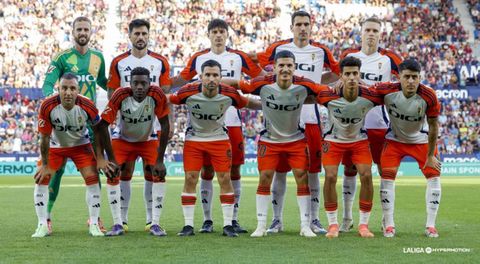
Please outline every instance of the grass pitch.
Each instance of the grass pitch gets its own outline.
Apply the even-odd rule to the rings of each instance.
[[[31,177],[0,177],[0,211],[2,215],[0,227],[0,263],[212,263],[381,263],[415,263],[419,262],[440,263],[478,263],[480,256],[480,213],[478,205],[480,178],[442,177],[442,198],[437,223],[440,239],[428,239],[423,235],[426,216],[425,209],[425,179],[421,177],[400,177],[397,181],[395,219],[398,236],[393,239],[383,238],[380,228],[381,210],[378,193],[379,181],[375,179],[375,197],[370,226],[376,237],[372,239],[361,239],[354,230],[334,240],[329,240],[322,236],[309,239],[299,236],[299,217],[293,180],[289,178],[284,217],[286,231],[277,235],[254,239],[247,234],[234,239],[221,236],[222,220],[217,188],[214,195],[214,234],[197,234],[193,237],[177,237],[176,234],[184,224],[180,202],[180,195],[183,184],[182,177],[169,177],[165,204],[160,223],[166,230],[169,236],[161,238],[153,237],[144,231],[145,213],[143,202],[143,183],[140,177],[134,178],[132,185],[132,198],[129,216],[129,232],[122,237],[89,238],[86,224],[87,214],[83,181],[76,177],[64,177],[53,215],[54,233],[51,237],[36,240],[30,237],[35,230],[37,221],[33,205],[33,181]],[[258,180],[252,177],[244,177],[240,215],[239,222],[251,232],[256,228],[255,193]],[[112,222],[105,192],[103,188],[101,217],[108,227]],[[201,205],[199,200],[195,212],[195,231],[199,229],[203,221]],[[354,206],[354,221],[358,224],[358,199]],[[325,213],[321,207],[320,215],[322,223],[326,224]],[[341,179],[336,186],[341,188]],[[341,208],[339,208],[339,218],[341,219]]]

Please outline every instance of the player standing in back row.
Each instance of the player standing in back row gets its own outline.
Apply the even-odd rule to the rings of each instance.
[[[75,73],[78,79],[79,90],[79,94],[84,95],[95,103],[96,101],[96,91],[97,85],[105,89],[107,81],[105,74],[105,64],[103,55],[100,51],[93,49],[88,46],[92,33],[92,22],[86,17],[78,17],[73,21],[72,28],[73,26],[72,34],[74,41],[74,47],[65,50],[55,56],[48,68],[42,90],[44,96],[49,96],[54,93],[54,88],[55,84],[64,73],[69,72]],[[52,233],[51,214],[54,204],[59,192],[61,178],[65,170],[65,165],[62,165],[52,178],[49,184],[48,221],[49,232]],[[88,127],[89,136],[92,141],[94,140],[92,128]],[[104,230],[102,222],[98,221],[101,229]]]
[[[181,71],[180,75],[173,78],[173,87],[182,85],[191,80],[201,72],[201,65],[208,60],[216,60],[221,66],[223,79],[236,80],[240,80],[243,73],[253,78],[266,73],[250,59],[246,53],[226,47],[226,43],[228,36],[228,24],[224,21],[220,19],[213,19],[208,25],[208,36],[210,41],[211,47],[202,51],[195,53],[189,60],[186,67]],[[246,233],[247,231],[240,226],[238,220],[238,213],[241,194],[240,167],[244,162],[244,141],[240,116],[239,111],[231,106],[227,111],[225,120],[232,149],[232,155],[231,178],[235,196],[235,204],[232,224],[237,233]],[[202,233],[209,233],[213,231],[213,222],[211,217],[213,188],[212,182],[213,176],[212,166],[207,158],[201,177],[200,187],[204,217],[204,223],[200,231]]]
[[[372,85],[379,82],[389,82],[395,74],[398,78],[398,67],[402,60],[400,56],[391,51],[379,47],[379,42],[381,31],[381,22],[378,18],[372,17],[365,20],[362,24],[361,39],[362,37],[361,49],[349,49],[343,52],[339,59],[351,56],[361,60],[360,77],[365,84]],[[376,106],[368,112],[365,121],[365,127],[367,134],[373,160],[381,174],[380,158],[384,143],[389,121],[384,106]],[[357,171],[351,160],[349,153],[345,154],[342,163],[344,164],[343,191],[343,220],[339,230],[341,232],[349,232],[353,227],[353,223],[352,208],[356,192],[356,177]]]
[[[295,57],[295,75],[305,77],[317,83],[329,83],[335,81],[340,71],[338,63],[334,58],[332,53],[326,46],[314,41],[310,39],[312,27],[310,14],[304,11],[298,11],[292,14],[290,27],[293,34],[293,39],[284,40],[276,42],[269,46],[264,53],[259,53],[257,56],[262,67],[273,64],[276,53],[286,50],[292,52]],[[310,199],[311,203],[310,208],[310,222],[312,230],[316,233],[327,233],[321,224],[319,218],[320,196],[320,185],[318,174],[321,170],[321,149],[322,135],[320,127],[319,105],[315,104],[307,104],[302,107],[301,114],[301,123],[305,124],[305,136],[309,147],[310,155],[310,165],[308,171],[308,179],[310,191]],[[283,207],[286,188],[286,174],[290,169],[286,162],[281,162],[278,167],[275,174],[272,186],[272,202],[274,215],[273,220],[268,232],[273,233],[277,233],[283,229]],[[328,68],[332,71],[322,78],[324,67]]]

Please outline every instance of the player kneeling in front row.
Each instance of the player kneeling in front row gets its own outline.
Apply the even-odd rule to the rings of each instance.
[[[186,104],[189,114],[189,125],[186,131],[184,150],[185,183],[181,198],[185,224],[178,236],[189,236],[194,235],[194,209],[196,201],[196,187],[203,162],[206,158],[210,158],[220,186],[220,198],[224,220],[223,235],[231,237],[238,236],[232,225],[232,221],[234,206],[234,193],[230,177],[231,163],[231,148],[224,124],[225,114],[229,106],[233,106],[239,109],[246,106],[256,109],[260,108],[260,104],[241,96],[235,89],[226,85],[220,84],[221,76],[221,66],[217,61],[208,60],[201,65],[201,82],[192,83],[184,86],[176,93],[169,96],[169,101],[173,104]]]
[[[328,231],[325,237],[332,238],[338,237],[339,229],[337,217],[337,202],[336,183],[339,164],[345,154],[350,156],[353,163],[356,167],[360,176],[361,186],[359,207],[360,207],[359,235],[363,237],[373,237],[374,235],[369,231],[368,226],[369,219],[372,206],[373,194],[372,173],[371,171],[372,159],[366,133],[363,129],[366,113],[376,105],[382,104],[381,97],[376,95],[365,87],[359,87],[361,62],[358,58],[348,57],[341,61],[340,65],[341,69],[341,80],[344,84],[342,89],[338,95],[331,91],[320,92],[317,98],[318,102],[326,106],[329,112],[330,127],[324,135],[323,152],[323,163],[325,170],[324,197],[325,209],[329,224]]]
[[[98,220],[100,209],[100,188],[98,179],[97,164],[94,152],[88,136],[87,123],[94,125],[99,121],[98,111],[93,102],[83,96],[79,95],[79,87],[77,77],[74,73],[65,73],[60,80],[59,94],[54,95],[45,99],[40,108],[38,127],[41,137],[40,143],[41,155],[41,163],[35,175],[34,203],[38,219],[38,226],[32,237],[43,237],[48,236],[47,217],[47,206],[49,193],[48,185],[52,175],[65,163],[68,158],[72,160],[84,179],[87,186],[86,195],[86,200],[89,212],[89,233],[93,236],[104,236],[99,227]],[[94,128],[95,137],[98,138],[98,131]]]
[[[399,65],[400,73],[400,83],[381,83],[376,86],[376,92],[384,96],[384,102],[391,121],[389,130],[386,136],[386,142],[381,157],[381,174],[380,195],[383,213],[383,231],[385,237],[395,237],[394,213],[395,191],[395,180],[399,165],[404,156],[411,156],[417,161],[422,172],[427,179],[426,198],[426,205],[427,217],[425,235],[434,238],[439,236],[435,226],[435,222],[440,202],[441,194],[440,176],[441,165],[436,157],[437,153],[436,147],[438,132],[438,123],[437,119],[440,113],[440,106],[435,91],[430,87],[420,84],[420,75],[421,67],[419,63],[413,59],[407,59]],[[425,126],[425,117],[428,123],[428,133]]]
[[[98,125],[102,143],[102,154],[105,148],[109,161],[120,165],[122,170],[126,169],[125,163],[134,161],[140,156],[146,164],[145,171],[151,175],[145,175],[153,179],[152,190],[152,223],[150,227],[150,234],[157,236],[165,236],[166,232],[158,225],[163,206],[165,191],[165,182],[166,170],[163,162],[166,146],[168,142],[169,124],[167,100],[161,88],[154,86],[150,86],[150,73],[146,68],[136,67],[131,72],[130,88],[116,89],[102,114],[102,119]],[[107,236],[114,236],[121,235],[125,232],[122,223],[120,203],[121,198],[119,182],[121,175],[115,175],[107,180],[107,192],[114,223],[111,231],[107,232]],[[114,138],[111,144],[107,126],[116,120],[118,112],[120,116],[115,129]],[[162,128],[159,141],[156,139],[155,118],[158,118]],[[99,162],[103,161],[103,157],[99,157]]]

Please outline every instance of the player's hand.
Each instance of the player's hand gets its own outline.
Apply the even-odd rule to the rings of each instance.
[[[153,175],[158,177],[163,178],[166,176],[166,168],[164,163],[160,161],[157,161],[153,170]]]
[[[98,170],[104,174],[108,179],[112,179],[119,175],[119,167],[116,163],[115,161],[108,161],[102,158],[101,158],[97,160],[97,170]]]
[[[430,167],[435,169],[439,171],[441,171],[441,162],[434,156],[429,156],[425,164],[424,169],[427,167]]]
[[[338,80],[333,87],[334,91],[336,94],[340,94],[344,86],[344,85],[343,81],[339,80]]]
[[[50,177],[56,172],[47,166],[43,165],[41,165],[38,169],[34,176],[35,182],[37,184],[38,184],[44,180],[45,178]]]

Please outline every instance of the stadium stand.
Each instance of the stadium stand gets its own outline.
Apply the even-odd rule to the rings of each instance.
[[[70,45],[71,39],[71,22],[78,14],[93,17],[94,29],[92,40],[93,47],[101,49],[100,43],[105,37],[106,12],[107,1],[84,2],[76,0],[65,2],[56,0],[46,3],[8,0],[0,3],[0,22],[4,29],[0,34],[0,97],[0,153],[37,153],[36,110],[40,102],[20,93],[10,94],[7,88],[41,87],[47,66],[54,54]],[[471,64],[476,65],[479,61],[473,54],[473,49],[467,41],[467,34],[460,24],[457,13],[450,0],[432,1],[427,3],[416,1],[406,1],[393,5],[391,1],[306,1],[290,1],[291,11],[308,8],[314,17],[313,39],[327,44],[337,58],[344,49],[359,46],[360,36],[360,24],[365,15],[355,15],[345,18],[338,18],[327,12],[325,5],[339,3],[365,4],[372,7],[387,6],[387,12],[380,15],[386,30],[382,35],[381,43],[405,57],[414,56],[422,62],[425,83],[437,89],[459,89],[466,85],[478,85],[480,76],[464,76],[458,69],[458,65]],[[206,47],[206,25],[211,18],[222,16],[231,26],[229,45],[246,52],[263,50],[267,45],[279,39],[285,34],[279,26],[280,12],[278,1],[270,0],[261,5],[252,1],[167,1],[157,2],[152,0],[134,1],[121,0],[119,13],[123,39],[116,48],[118,54],[128,49],[127,24],[134,18],[149,18],[152,25],[150,47],[169,58],[173,72],[180,70],[193,52]],[[441,133],[449,133],[439,141],[439,149],[442,154],[479,153],[479,101],[477,97],[464,100],[442,101]],[[173,161],[182,155],[184,132],[187,122],[186,110],[179,106],[175,111],[175,132],[167,151],[167,160]],[[263,120],[260,111],[242,111],[247,154],[255,154],[257,137]],[[468,0],[469,9],[476,28],[474,34],[477,42],[480,37],[480,1]]]

